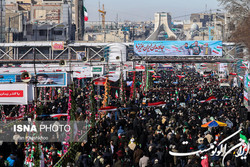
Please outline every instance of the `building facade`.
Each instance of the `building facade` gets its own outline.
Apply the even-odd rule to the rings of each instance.
[[[1,9],[0,14],[0,42],[4,42],[5,40],[5,0],[1,0],[0,5],[0,11]]]

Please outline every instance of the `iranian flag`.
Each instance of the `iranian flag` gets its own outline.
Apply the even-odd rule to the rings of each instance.
[[[245,89],[244,92],[244,100],[248,101],[248,93]]]
[[[84,10],[84,21],[88,21],[88,16],[87,9],[84,7],[83,6]]]
[[[248,68],[248,61],[243,61],[242,64],[244,68]]]
[[[116,98],[120,97],[118,95],[118,91],[116,89],[115,98]]]
[[[209,97],[208,99],[200,101],[202,103],[207,102],[218,99],[214,96]]]
[[[237,76],[239,77],[242,82],[244,79],[242,76]]]

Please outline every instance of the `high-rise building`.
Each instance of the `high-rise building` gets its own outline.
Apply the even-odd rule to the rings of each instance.
[[[0,3],[0,42],[4,42],[5,40],[5,0],[1,0]]]

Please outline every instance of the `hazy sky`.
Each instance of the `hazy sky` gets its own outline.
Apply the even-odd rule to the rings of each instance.
[[[214,9],[221,9],[222,7],[217,0],[85,0],[85,5],[88,11],[89,21],[98,21],[99,17],[98,13],[99,3],[105,5],[105,9],[107,13],[106,18],[107,21],[115,21],[118,13],[119,22],[120,21],[128,20],[133,21],[137,21],[154,20],[154,12],[170,12],[173,19],[184,20],[190,19],[188,16],[175,18],[179,16],[189,15],[192,13],[201,12],[205,12],[207,4],[207,10]]]

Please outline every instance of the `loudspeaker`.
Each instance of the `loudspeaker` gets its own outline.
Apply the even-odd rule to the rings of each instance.
[[[31,76],[29,72],[23,72],[21,75],[21,80],[24,82],[29,82],[31,80]]]
[[[87,57],[84,56],[82,59],[83,62],[87,62],[88,61]]]
[[[59,66],[64,67],[66,65],[66,61],[64,60],[60,60],[59,62]]]
[[[105,58],[103,56],[101,59],[101,62],[105,62]]]

